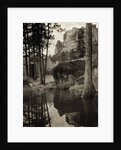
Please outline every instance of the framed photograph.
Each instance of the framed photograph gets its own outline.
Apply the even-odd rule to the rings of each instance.
[[[57,142],[83,143],[84,142],[90,143],[97,142],[108,142],[112,143],[114,138],[113,131],[113,60],[113,8],[65,8],[17,8],[7,7],[7,15],[8,59],[8,97],[7,104],[8,108],[7,119],[8,123],[7,126],[8,132],[7,137],[9,142]]]

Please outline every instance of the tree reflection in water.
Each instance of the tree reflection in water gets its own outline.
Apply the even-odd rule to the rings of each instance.
[[[23,104],[23,126],[26,127],[44,127],[46,126],[51,127],[50,118],[48,108],[47,102],[46,95],[45,93],[34,94],[30,91],[27,95],[24,95]]]
[[[54,90],[56,91],[50,90],[52,91],[46,90],[46,91],[42,93],[38,92],[39,93],[34,93],[30,91],[26,94],[24,94],[23,105],[23,126],[26,127],[42,127],[61,126],[65,125],[63,126],[88,127],[97,127],[98,125],[98,103],[97,94],[91,99],[85,100],[81,97],[80,93],[73,93],[66,90],[58,89],[58,88]],[[60,122],[60,124],[57,123]]]
[[[80,96],[79,93],[70,93],[72,92],[56,89],[54,95],[54,106],[58,111],[60,115],[61,116],[65,114],[66,118],[66,122],[71,125],[78,127],[82,126],[87,127],[97,127],[98,125],[98,119],[97,102],[97,98],[98,97],[94,96],[94,99],[88,100],[82,100],[81,94]]]

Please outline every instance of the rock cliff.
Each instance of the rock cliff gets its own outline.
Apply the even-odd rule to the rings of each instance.
[[[84,49],[85,45],[85,32],[84,34],[85,29],[83,28],[79,28],[81,29],[73,27],[71,30],[66,31],[63,37],[63,42],[59,41],[58,40],[56,46],[55,50],[55,54],[58,54],[60,56],[62,52],[70,52],[73,50],[73,52],[79,52],[83,50],[81,49],[86,50]],[[92,77],[93,83],[95,87],[96,91],[98,91],[98,28],[96,28],[96,25],[93,25],[92,28],[92,75],[93,73]],[[70,54],[68,54],[70,53],[68,53],[66,59],[68,58],[69,61],[70,58]],[[75,57],[71,58],[71,60],[76,59],[74,58]],[[75,55],[75,53],[72,53],[71,55]],[[84,42],[83,40],[84,38]],[[63,61],[62,59],[61,61]],[[81,56],[82,58],[82,55]]]
[[[76,50],[78,49],[78,41],[79,43],[78,37],[79,33],[79,29],[74,27],[74,28],[71,29],[73,30],[66,31],[63,37],[63,44],[64,48],[63,46],[63,51],[70,51],[71,49]]]

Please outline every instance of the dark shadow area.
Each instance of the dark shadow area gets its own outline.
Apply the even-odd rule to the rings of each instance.
[[[24,96],[23,105],[23,126],[26,127],[47,127],[45,126],[51,127],[49,114],[48,107],[47,103],[46,94],[44,93],[37,95],[31,93],[33,92],[31,92],[26,96]]]
[[[71,125],[73,125],[77,127],[81,126],[88,127],[97,127],[98,125],[98,102],[96,94],[92,99],[85,99],[87,100],[82,99],[81,95],[80,95],[76,93],[71,93],[67,91],[56,89],[55,91],[54,98],[53,103],[54,101],[54,106],[58,111],[60,116],[64,115],[65,113],[66,118],[66,122]]]

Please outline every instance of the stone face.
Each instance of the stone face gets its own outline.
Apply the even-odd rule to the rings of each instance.
[[[57,41],[55,48],[55,54],[60,53],[64,52],[62,51],[67,52],[68,50],[68,52],[72,50],[75,51],[79,50],[79,46],[81,49],[80,41],[79,37],[80,37],[81,30],[80,29],[82,28],[78,28],[74,27],[70,30],[66,31],[64,35],[63,36],[63,42],[59,41]],[[93,53],[97,53],[98,49],[98,43],[97,45],[98,41],[98,28],[96,28],[96,25],[92,25],[92,49]]]
[[[60,56],[62,52],[68,52],[72,50],[76,51],[79,50],[79,39],[80,29],[82,28],[78,28],[74,27],[70,30],[66,31],[63,37],[63,42],[59,41],[58,40],[56,46],[55,50],[55,54],[59,53]],[[97,29],[96,25],[92,25],[92,78],[93,82],[92,80],[94,86],[97,92],[98,90],[98,27]],[[70,85],[73,85],[75,80],[73,76],[74,75],[70,75],[69,77],[69,81]],[[82,80],[80,80],[80,84],[84,84],[83,83],[84,78],[82,78],[78,78]],[[81,74],[80,74],[80,77],[83,75]],[[70,60],[72,60],[76,58],[74,58]],[[70,58],[68,59],[69,61],[70,59]],[[69,62],[64,62],[67,63]],[[68,57],[70,57],[69,55]],[[65,64],[64,66],[66,66]],[[82,71],[82,68],[81,69]]]
[[[64,47],[62,42],[58,40],[55,46],[55,54],[63,52],[62,51],[63,47]]]
[[[79,28],[73,27],[72,30],[70,30],[66,31],[64,35],[63,36],[63,42],[59,41],[58,40],[55,46],[55,54],[60,53],[64,51],[65,52],[72,50],[76,51],[77,49],[78,51],[79,39],[78,40],[79,32]]]
[[[74,27],[75,28],[71,28],[73,29],[68,31],[64,34],[63,41],[63,47],[64,45],[63,51],[70,51],[71,49],[76,50],[78,49],[78,39],[79,29]]]

